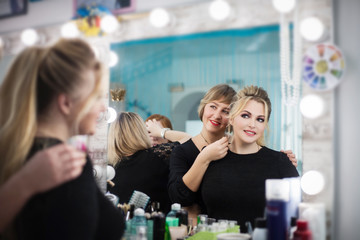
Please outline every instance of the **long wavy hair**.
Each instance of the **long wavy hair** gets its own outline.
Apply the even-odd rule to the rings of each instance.
[[[145,125],[144,121],[137,113],[129,112],[120,112],[116,120],[110,125],[108,136],[108,153],[109,163],[115,166],[119,161],[136,153],[137,151],[146,149],[151,148],[151,141]]]
[[[247,86],[242,89],[238,92],[236,96],[237,100],[233,103],[231,104],[231,108],[230,112],[229,117],[230,120],[234,120],[235,117],[241,113],[245,107],[247,103],[251,100],[253,100],[263,104],[265,109],[265,120],[266,130],[269,131],[268,123],[270,118],[271,110],[271,102],[266,91],[262,88],[257,86],[250,85],[252,86]],[[261,146],[265,146],[265,142],[264,135],[262,135],[257,141],[256,143]]]
[[[82,103],[81,109],[72,121],[73,135],[77,134],[79,122],[92,106],[97,99],[101,90],[102,71],[102,67],[100,63],[96,58],[91,48],[85,41],[78,39],[61,39],[55,45],[48,47],[31,47],[26,49],[18,55],[10,67],[5,77],[0,89],[0,155],[2,159],[0,162],[0,186],[24,164],[37,132],[39,120],[46,117],[51,104],[59,94],[67,94],[76,98],[78,89],[87,81],[85,71],[93,70],[96,77],[96,85],[90,96]]]

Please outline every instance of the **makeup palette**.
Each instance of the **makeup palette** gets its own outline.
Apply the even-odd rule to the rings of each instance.
[[[303,79],[312,89],[320,91],[324,91],[332,89],[336,87],[340,82],[344,74],[345,68],[345,63],[343,55],[339,49],[335,46],[331,44],[322,43],[313,46],[308,49],[305,54],[303,60]]]

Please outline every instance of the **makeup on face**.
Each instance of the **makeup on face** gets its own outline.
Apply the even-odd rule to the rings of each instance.
[[[203,121],[204,125],[208,126],[213,129],[224,131],[228,123],[228,117],[230,109],[229,108],[229,104],[226,104],[219,101],[213,101],[207,104],[206,104],[203,115]]]
[[[255,143],[263,134],[266,126],[265,122],[264,105],[260,103],[253,100],[250,100],[246,105],[242,111],[235,117],[232,123],[234,130],[234,135],[239,138],[242,142],[251,143]]]

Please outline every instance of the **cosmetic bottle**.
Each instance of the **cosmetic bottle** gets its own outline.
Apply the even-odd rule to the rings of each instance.
[[[155,212],[152,214],[153,226],[153,239],[156,240],[164,240],[165,236],[165,216],[163,213],[159,212]]]
[[[166,215],[165,236],[165,240],[169,240],[171,239],[169,227],[178,226],[179,226],[179,219],[177,216],[178,211],[181,209],[181,205],[177,203],[175,203],[171,205],[171,211]]]
[[[252,240],[267,240],[267,234],[266,219],[262,218],[258,218],[256,219],[255,220],[255,227],[252,236]]]
[[[180,209],[180,210],[176,212],[176,216],[179,220],[179,226],[183,225],[188,226],[188,212],[184,209]]]
[[[288,237],[288,224],[287,215],[288,217],[287,211],[288,207],[287,204],[289,200],[289,183],[287,180],[277,179],[266,179],[266,216],[267,220],[268,240],[286,240]]]
[[[308,227],[308,222],[305,220],[297,220],[297,228],[294,234],[293,240],[312,240],[312,236],[311,232]]]
[[[133,219],[131,221],[131,235],[135,240],[135,237],[133,237],[137,235],[137,228],[141,226],[143,227],[147,227],[147,221],[145,217],[145,213],[143,209],[141,208],[137,208],[135,211]]]

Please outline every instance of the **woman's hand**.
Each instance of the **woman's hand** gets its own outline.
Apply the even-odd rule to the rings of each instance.
[[[158,121],[154,119],[150,120],[149,119],[146,123],[147,130],[150,136],[150,137],[154,137],[161,138],[161,133],[162,127]]]
[[[25,183],[34,193],[43,192],[53,188],[77,177],[81,174],[84,165],[86,161],[86,154],[82,151],[77,150],[73,146],[65,144],[61,144],[38,152],[30,159],[23,168],[24,174],[24,178]]]
[[[225,136],[211,144],[207,146],[201,151],[199,155],[210,162],[212,161],[221,159],[225,157],[228,151],[228,145],[229,145],[228,141],[228,137]]]
[[[297,160],[295,154],[291,151],[293,150],[281,150],[281,152],[285,153],[294,166],[297,167]]]

